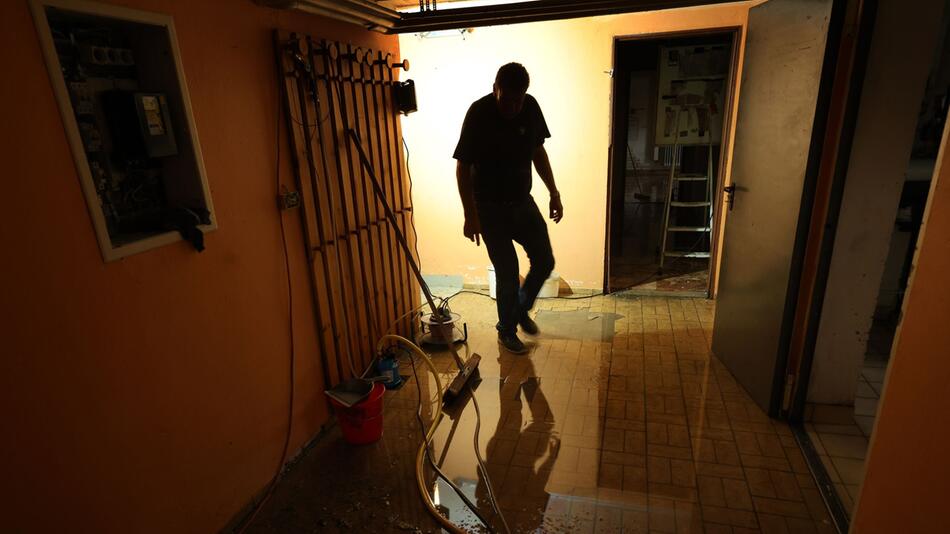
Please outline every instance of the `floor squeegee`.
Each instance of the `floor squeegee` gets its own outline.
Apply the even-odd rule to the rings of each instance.
[[[362,146],[358,133],[348,127],[346,134],[356,148],[361,164],[368,175],[374,192],[383,208],[398,241],[419,283],[431,312],[431,316],[427,318],[427,323],[432,336],[439,339],[450,349],[458,369],[458,373],[449,385],[443,396],[446,404],[459,397],[466,385],[473,377],[477,380],[480,355],[474,354],[464,362],[454,347],[455,338],[454,333],[456,318],[436,305],[430,290],[422,275],[418,265],[413,258],[412,252],[404,235],[398,225],[396,217],[389,205],[371,163]]]

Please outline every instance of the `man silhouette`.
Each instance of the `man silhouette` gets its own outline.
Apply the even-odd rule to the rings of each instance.
[[[545,221],[531,195],[532,163],[550,193],[549,217],[557,223],[563,218],[563,208],[543,142],[550,134],[537,101],[526,93],[530,79],[525,68],[517,63],[509,63],[498,69],[492,93],[474,102],[467,111],[454,157],[457,161],[457,180],[465,218],[463,234],[478,245],[483,239],[495,271],[498,321],[497,326],[499,342],[511,353],[522,354],[528,350],[517,335],[517,325],[528,335],[538,335],[538,327],[528,314],[542,286],[554,267],[554,258]],[[528,255],[530,268],[523,285],[519,287],[519,266],[513,242],[519,243]]]

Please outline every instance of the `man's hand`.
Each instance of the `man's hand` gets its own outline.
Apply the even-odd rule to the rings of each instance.
[[[555,223],[559,223],[563,216],[563,208],[558,190],[556,186],[547,153],[543,145],[540,145],[536,150],[532,159],[539,176],[546,186],[551,197],[549,207],[549,216]]]
[[[477,215],[466,215],[462,233],[471,241],[475,242],[478,247],[480,244],[480,235],[481,233],[480,222]]]
[[[549,207],[549,216],[555,223],[559,223],[563,216],[563,207],[560,198],[559,194],[555,194],[551,196]]]

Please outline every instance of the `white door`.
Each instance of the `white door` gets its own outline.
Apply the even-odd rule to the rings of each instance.
[[[789,312],[788,301],[795,298],[788,290],[801,202],[831,11],[832,0],[772,0],[750,9],[739,99],[731,181],[735,188],[732,209],[727,214],[712,349],[758,404],[774,415],[780,406],[782,369],[778,369],[782,328]]]

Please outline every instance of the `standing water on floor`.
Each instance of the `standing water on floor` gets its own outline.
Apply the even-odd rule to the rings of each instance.
[[[502,519],[493,511],[489,480],[496,503],[512,532],[782,532],[789,531],[834,532],[820,496],[787,424],[767,418],[710,351],[714,303],[703,299],[630,298],[603,296],[577,300],[547,299],[538,302],[537,318],[542,334],[528,340],[533,348],[528,355],[514,356],[500,348],[495,337],[495,301],[480,295],[462,293],[451,300],[452,309],[468,323],[469,346],[459,345],[462,356],[481,354],[480,380],[472,398],[457,400],[438,429],[432,444],[432,458],[496,531],[504,532]],[[345,446],[337,428],[332,428],[294,464],[247,532],[439,532],[439,527],[425,510],[416,485],[413,462],[422,439],[416,414],[421,396],[423,420],[428,428],[433,416],[434,381],[419,363],[404,359],[399,366],[410,377],[401,389],[387,392],[383,439],[366,447]],[[486,530],[453,489],[426,470],[428,490],[443,515],[468,532]],[[454,374],[452,359],[444,350],[433,355],[444,385]],[[475,447],[475,400],[481,414],[478,444],[489,477],[480,474]]]

